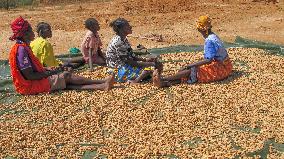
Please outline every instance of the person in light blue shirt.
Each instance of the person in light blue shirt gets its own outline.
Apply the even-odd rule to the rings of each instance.
[[[205,39],[204,50],[204,59],[189,65],[181,69],[177,74],[167,77],[161,78],[161,71],[155,69],[154,74],[153,81],[154,85],[158,87],[165,87],[180,83],[187,83],[192,84],[197,82],[202,83],[206,83],[215,81],[222,80],[228,77],[232,71],[232,64],[229,58],[227,50],[224,47],[223,43],[220,39],[212,30],[211,19],[207,16],[201,16],[197,22],[197,29],[202,35]]]

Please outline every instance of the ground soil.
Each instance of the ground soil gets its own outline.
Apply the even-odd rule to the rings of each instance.
[[[230,76],[222,81],[204,84],[180,84],[167,88],[159,89],[150,82],[138,85],[131,85],[116,83],[114,88],[109,91],[70,91],[66,90],[52,93],[32,96],[19,96],[19,100],[12,104],[0,105],[0,158],[12,157],[23,158],[93,158],[145,158],[149,159],[168,158],[259,158],[277,159],[284,158],[283,150],[284,144],[284,101],[283,56],[273,55],[260,49],[250,48],[229,48],[228,52],[233,64],[233,70]],[[55,5],[50,4],[51,0],[48,0],[36,7],[29,7],[0,12],[1,22],[0,51],[2,59],[7,59],[12,43],[7,39],[11,34],[9,26],[12,20],[19,16],[23,16],[34,26],[41,21],[49,22],[53,29],[53,37],[49,40],[54,46],[55,54],[66,53],[70,47],[78,47],[86,31],[83,25],[84,20],[90,17],[96,17],[101,25],[100,33],[105,49],[113,34],[109,22],[118,17],[123,17],[129,20],[133,27],[133,35],[150,36],[154,34],[163,36],[164,41],[160,42],[142,39],[128,38],[134,47],[140,43],[149,48],[161,47],[184,44],[202,44],[203,40],[196,30],[195,23],[198,16],[206,14],[213,18],[213,29],[224,41],[233,41],[238,36],[284,45],[284,13],[283,2],[274,4],[267,1],[239,0],[234,1],[230,0],[178,0],[174,1],[158,0],[121,0],[111,1],[67,3],[63,1]],[[190,62],[197,61],[203,58],[203,52],[192,53],[184,52],[183,53],[162,55],[161,59],[165,61],[163,75],[172,75]],[[106,67],[95,67],[95,71],[91,72],[83,70],[74,73],[93,79],[102,79],[108,76]]]
[[[66,3],[69,1],[62,1],[53,6],[52,1],[41,1],[48,3],[37,6],[30,6],[23,8],[12,9],[8,11],[2,10],[0,13],[2,23],[0,25],[1,33],[0,38],[1,48],[0,46],[1,59],[6,59],[12,44],[8,39],[11,34],[9,23],[18,16],[22,16],[31,22],[34,28],[38,22],[45,21],[51,24],[54,34],[50,41],[54,46],[55,54],[59,54],[66,53],[70,47],[79,47],[83,36],[86,31],[83,26],[84,20],[90,17],[97,18],[101,25],[100,33],[105,49],[113,34],[112,30],[108,25],[114,19],[118,17],[123,17],[129,20],[133,26],[133,35],[140,35],[145,36],[155,34],[162,35],[165,41],[161,42],[131,38],[130,40],[134,46],[141,44],[149,48],[160,47],[181,44],[202,44],[203,40],[195,28],[195,22],[199,15],[210,15],[213,19],[213,29],[224,41],[233,41],[237,36],[280,44],[284,44],[284,8],[283,1],[275,4],[263,1],[239,0],[235,1],[215,0],[210,1],[200,0],[196,1],[192,0],[177,0],[173,1],[165,0],[148,0],[144,1],[134,0],[130,0],[99,1],[95,0],[88,2]]]

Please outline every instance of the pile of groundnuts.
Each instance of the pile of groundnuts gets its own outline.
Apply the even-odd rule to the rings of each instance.
[[[263,151],[267,141],[274,141],[268,145],[268,158],[283,158],[283,147],[284,137],[283,111],[284,103],[284,57],[273,55],[258,49],[251,49],[235,48],[228,51],[234,66],[232,74],[227,80],[205,84],[180,84],[167,88],[159,89],[153,86],[151,82],[138,85],[115,84],[115,88],[107,92],[103,91],[64,91],[52,94],[23,97],[17,104],[1,106],[1,110],[8,110],[0,115],[0,155],[2,159],[7,156],[32,158],[38,156],[45,158],[79,158],[86,157],[86,152],[96,151],[95,157],[100,158],[187,158],[234,158],[238,156],[244,158],[262,158],[261,154],[256,152]],[[164,75],[174,74],[178,69],[186,64],[202,58],[202,51],[193,53],[182,53],[161,55],[162,60],[166,62],[164,66]],[[78,72],[78,74],[95,79],[105,78],[107,69],[103,67],[97,67],[94,72]],[[186,60],[177,62],[177,60]]]

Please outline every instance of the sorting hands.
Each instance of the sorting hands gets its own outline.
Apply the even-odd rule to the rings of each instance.
[[[188,67],[183,67],[179,69],[179,72],[183,71],[188,69]]]
[[[69,63],[64,63],[63,65],[59,65],[59,67],[60,67],[62,71],[66,71],[73,72],[73,69],[71,64]]]
[[[45,67],[45,70],[48,71],[53,71],[57,69],[57,67]]]
[[[155,64],[154,68],[155,66],[155,69],[159,69],[157,70],[162,71],[163,69],[163,65],[160,61],[159,63],[158,57],[149,57],[151,58],[147,58],[146,61],[149,62],[154,62]]]
[[[157,62],[158,60],[158,58],[156,57],[149,57],[151,58],[147,58],[146,61],[147,62]]]
[[[70,67],[67,67],[63,65],[59,65],[58,67],[45,67],[47,77],[48,76],[50,76],[55,74],[62,73],[65,78],[70,77],[71,77],[71,75],[73,71],[74,70]]]
[[[64,71],[61,75],[65,78],[63,79],[67,79],[71,78],[72,74],[70,71]]]

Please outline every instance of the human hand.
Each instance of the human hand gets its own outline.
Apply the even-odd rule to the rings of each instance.
[[[157,57],[149,57],[151,58],[147,58],[146,61],[149,62],[157,62]]]
[[[137,47],[138,50],[146,49],[147,48],[142,45],[140,43]]]
[[[155,69],[158,69],[159,72],[162,72],[163,68],[163,64],[161,62],[157,62],[156,60],[155,65]]]
[[[183,71],[187,68],[184,67],[181,67],[178,71],[179,72]]]
[[[71,78],[72,74],[72,73],[68,71],[64,71],[61,75],[65,78],[63,79],[67,79]]]
[[[73,68],[71,67],[64,67],[64,71],[73,72]]]
[[[186,66],[181,68],[180,67],[179,72],[182,71],[190,69],[189,68],[189,66]]]
[[[57,69],[59,67],[45,67],[45,70],[48,71],[53,71]]]

